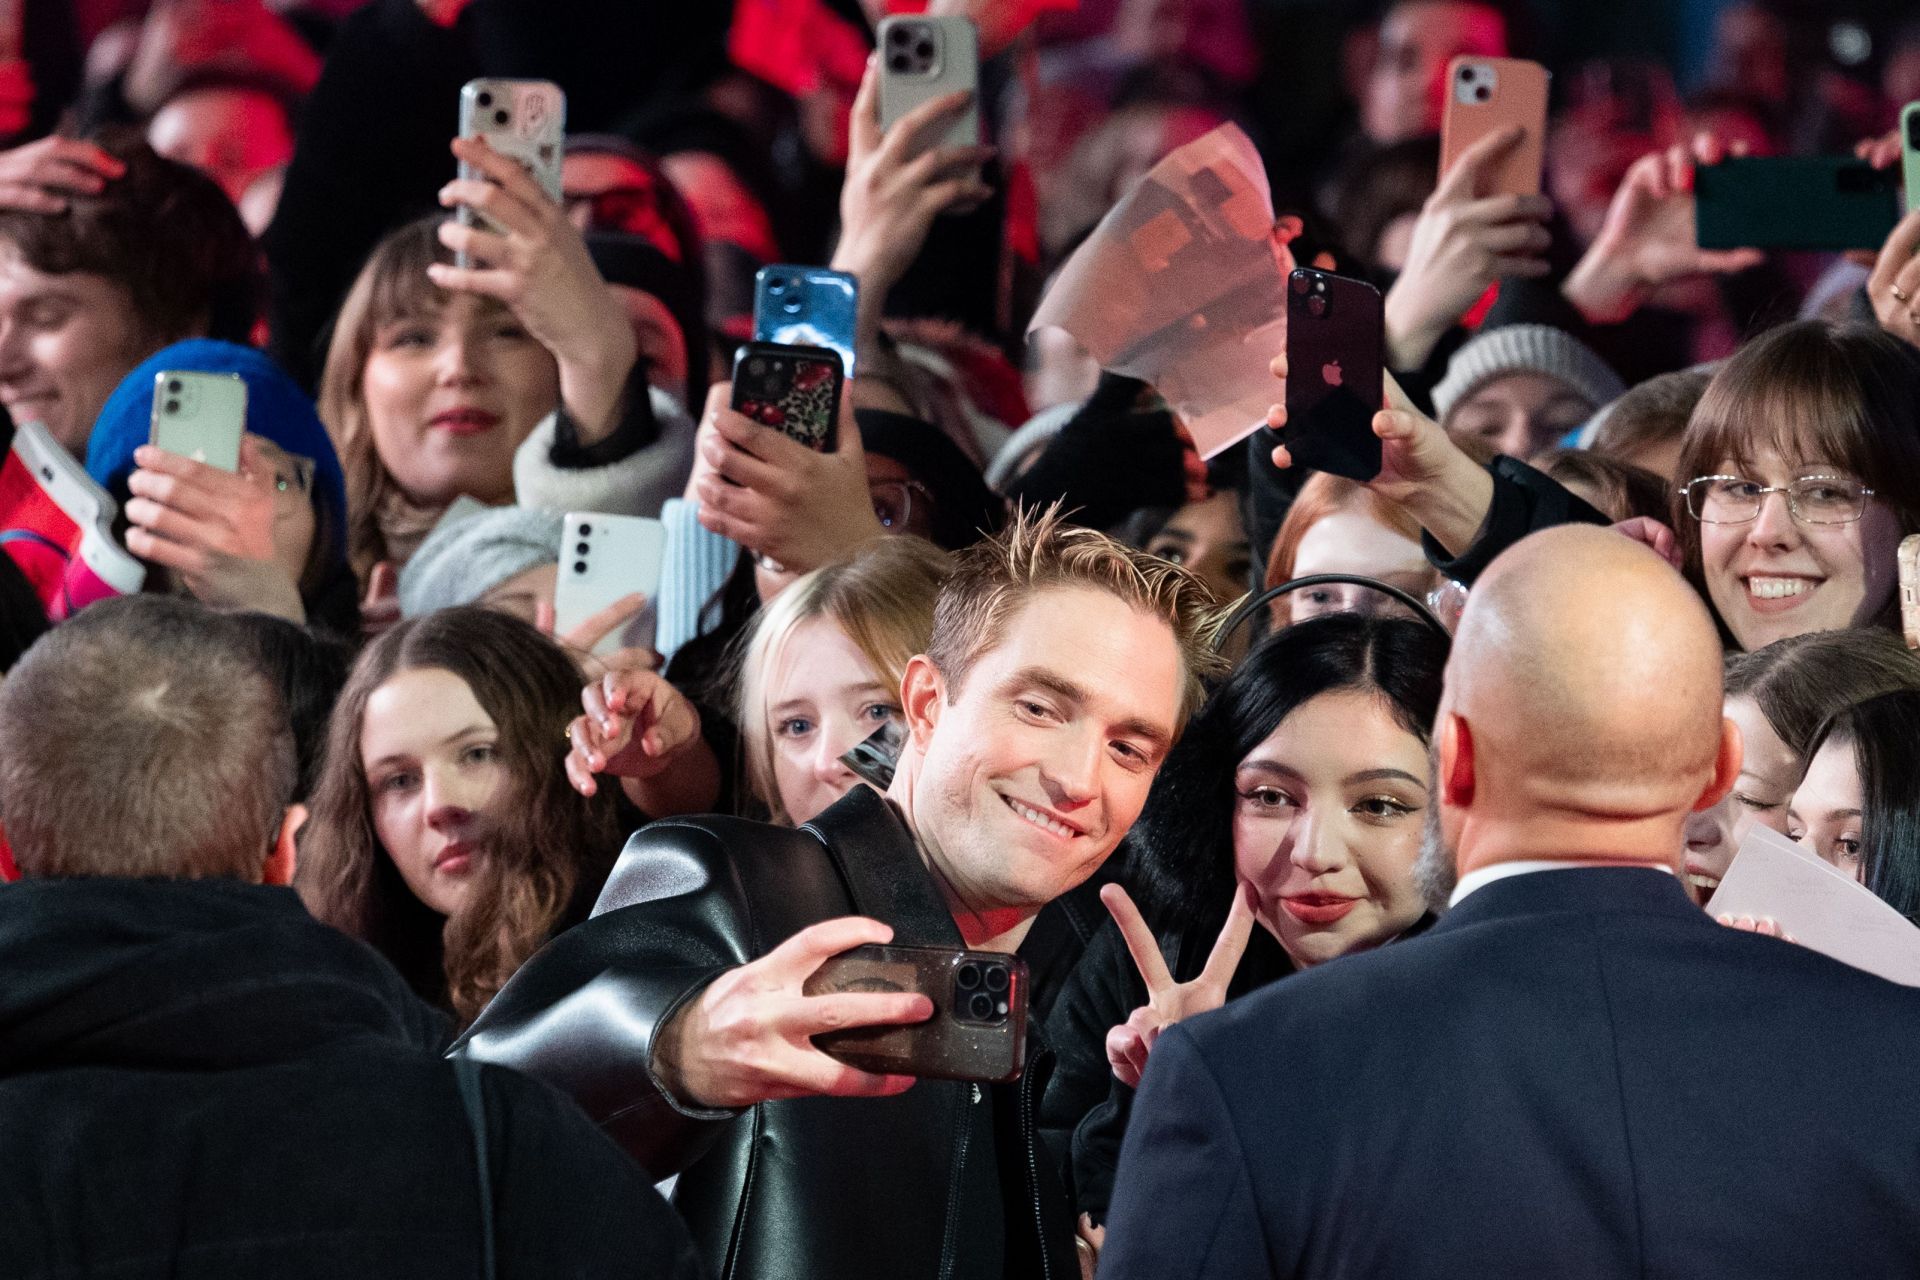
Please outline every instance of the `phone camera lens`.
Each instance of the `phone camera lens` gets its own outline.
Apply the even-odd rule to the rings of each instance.
[[[965,963],[958,967],[955,977],[956,984],[964,991],[973,991],[981,985],[982,978],[980,967],[973,963]]]
[[[929,41],[922,41],[914,47],[914,55],[924,63],[929,63],[933,60],[935,52],[933,44]]]
[[[1491,95],[1491,90],[1489,86],[1482,85],[1475,88],[1474,93],[1474,97],[1476,101],[1483,102],[1487,101]]]
[[[1315,318],[1323,318],[1327,311],[1327,302],[1324,297],[1316,295],[1308,299],[1307,307],[1308,313]]]
[[[169,414],[177,414],[180,409],[180,401],[171,399],[166,402],[165,408],[165,412]]]
[[[782,360],[775,360],[772,365],[773,372],[777,374],[784,373],[786,366],[786,362]]]
[[[896,46],[902,46],[912,41],[912,34],[906,27],[897,25],[889,29],[888,44]]]
[[[995,993],[1005,991],[1008,985],[1008,974],[1005,969],[997,966],[992,966],[985,970],[984,984],[987,991]]]
[[[502,126],[506,125],[509,121],[511,115],[505,109],[495,110],[493,118],[496,124]]]
[[[803,308],[803,301],[798,298],[787,298],[782,301],[781,308],[784,313],[798,315]]]
[[[592,527],[590,523],[582,522],[579,526],[579,535],[584,538],[590,536],[592,532]]]
[[[177,379],[169,381],[169,391],[177,395],[182,389],[182,383]]]
[[[1471,66],[1463,66],[1458,73],[1459,80],[1464,83],[1470,83],[1476,79],[1476,70]]]
[[[992,997],[984,993],[976,993],[969,998],[968,1004],[969,1012],[974,1019],[982,1021],[989,1021],[993,1019],[995,1014],[995,1002]]]
[[[576,545],[576,554],[583,557],[589,554],[590,548],[589,544],[583,541]]]
[[[905,73],[911,70],[912,66],[911,59],[903,53],[895,53],[889,56],[889,68],[896,73]]]
[[[764,375],[766,367],[766,361],[756,358],[747,362],[746,370],[749,376],[757,378]]]
[[[493,95],[489,92],[483,92],[477,95],[476,101],[479,106],[483,108],[492,106],[493,102]]]
[[[577,560],[573,566],[574,572],[578,575],[584,575],[588,569],[587,563],[583,560]]]
[[[1304,295],[1312,288],[1312,277],[1306,272],[1294,272],[1289,280],[1291,289],[1295,294]]]
[[[778,295],[784,293],[788,286],[788,282],[783,278],[776,278],[770,280],[768,286],[768,290],[770,294]]]

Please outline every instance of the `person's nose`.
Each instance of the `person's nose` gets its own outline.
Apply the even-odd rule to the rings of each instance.
[[[851,732],[835,732],[824,730],[819,736],[810,764],[810,772],[816,781],[844,790],[858,780],[858,776],[841,760],[841,755],[858,742]]]
[[[1788,549],[1798,546],[1802,540],[1798,526],[1792,517],[1787,495],[1782,492],[1771,492],[1763,496],[1758,514],[1749,526],[1747,540],[1750,545],[1762,549]]]
[[[1709,809],[1689,814],[1684,831],[1684,842],[1687,849],[1701,852],[1716,851],[1725,841],[1726,832],[1723,826],[1723,808],[1718,804]]]
[[[458,769],[429,767],[424,772],[422,780],[423,803],[428,827],[442,834],[452,836],[469,821],[484,798],[481,788]]]
[[[1509,416],[1505,425],[1495,442],[1498,452],[1525,462],[1534,452],[1533,428],[1528,416],[1522,411],[1516,410]]]
[[[1064,813],[1089,805],[1098,794],[1100,776],[1106,749],[1105,735],[1092,726],[1075,724],[1063,731],[1041,770],[1041,781],[1048,795],[1049,804]]]
[[[0,322],[0,382],[18,381],[26,375],[32,368],[22,327],[11,321]]]
[[[477,335],[457,331],[443,336],[435,352],[434,370],[437,383],[444,387],[466,387],[476,385],[484,380],[484,358]]]
[[[1310,808],[1296,816],[1289,831],[1291,846],[1288,853],[1290,863],[1311,874],[1317,876],[1339,870],[1346,863],[1346,849],[1337,832],[1331,829],[1331,824]]]

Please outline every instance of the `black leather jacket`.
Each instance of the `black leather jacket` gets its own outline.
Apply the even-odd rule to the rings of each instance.
[[[649,1065],[655,1033],[723,970],[759,958],[806,925],[856,913],[888,922],[899,945],[963,945],[957,930],[901,819],[878,793],[861,786],[799,830],[716,816],[655,822],[631,837],[589,921],[558,937],[516,974],[453,1050],[522,1070],[566,1090],[656,1178],[679,1174],[673,1197],[708,1263],[720,1277],[841,1280],[1077,1276],[1071,1202],[1036,1141],[1036,1110],[1052,1061],[1033,1028],[1024,1076],[1006,1087],[928,1080],[891,1099],[804,1098],[763,1103],[740,1112],[705,1111],[680,1105],[662,1090]]]

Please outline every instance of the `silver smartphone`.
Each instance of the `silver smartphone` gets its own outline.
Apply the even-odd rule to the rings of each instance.
[[[876,32],[880,62],[879,111],[882,130],[890,128],[899,118],[926,101],[962,90],[977,92],[979,77],[978,36],[974,22],[964,17],[892,16],[881,21]],[[942,146],[974,146],[982,141],[977,101],[956,120],[941,141]]]
[[[237,375],[189,371],[162,371],[155,375],[150,441],[155,447],[231,472],[238,471],[240,447],[246,424],[247,384]]]
[[[646,605],[629,624],[615,630],[595,645],[594,652],[604,654],[626,647],[653,647],[656,612],[654,608],[664,565],[666,537],[665,526],[656,519],[588,512],[572,512],[565,514],[555,592],[555,633],[563,636],[622,597],[636,593],[646,596]]]
[[[483,137],[494,150],[519,161],[554,202],[561,201],[566,107],[564,92],[551,81],[479,78],[464,85],[460,96],[459,133],[462,138]],[[500,229],[482,215],[463,205],[457,212],[461,223],[495,231]],[[484,175],[463,161],[458,170],[461,179],[484,179]],[[465,255],[458,255],[458,266],[470,265]]]

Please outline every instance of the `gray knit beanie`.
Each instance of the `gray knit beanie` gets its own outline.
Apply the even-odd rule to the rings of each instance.
[[[1548,325],[1514,324],[1483,332],[1462,345],[1451,358],[1444,376],[1432,391],[1437,417],[1443,422],[1454,407],[1490,380],[1513,373],[1532,372],[1549,376],[1572,388],[1598,410],[1628,390],[1623,381],[1595,352],[1565,331]]]
[[[400,571],[399,592],[402,615],[410,617],[474,602],[498,584],[523,571],[558,560],[563,517],[553,512],[516,506],[490,507],[464,501],[454,504]]]

